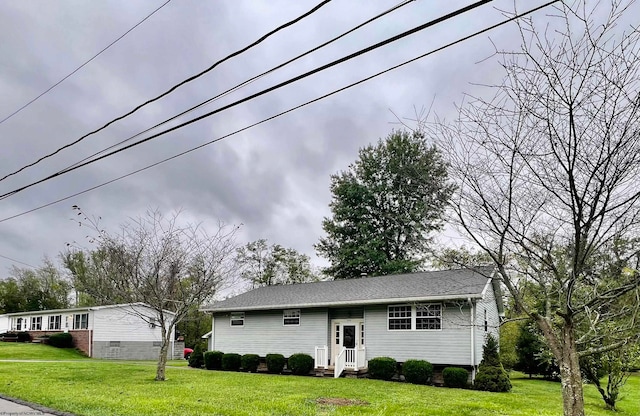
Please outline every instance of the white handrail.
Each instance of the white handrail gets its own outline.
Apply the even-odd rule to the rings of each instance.
[[[315,368],[328,368],[328,348],[325,344],[325,346],[321,347],[316,346],[315,349]]]
[[[335,366],[334,371],[334,378],[339,378],[346,366],[346,348],[343,347],[341,351],[336,358]]]

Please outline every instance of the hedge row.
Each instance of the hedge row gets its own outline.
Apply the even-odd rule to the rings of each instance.
[[[407,382],[414,384],[426,384],[432,382],[433,371],[433,367],[428,361],[411,359],[404,362],[400,369],[398,364],[395,359],[388,357],[377,357],[370,360],[368,365],[369,377],[376,379],[387,380],[392,380],[394,376],[402,374]],[[455,367],[446,367],[443,371],[444,384],[446,387],[459,388],[464,388],[468,387],[468,381],[469,373],[466,369]]]
[[[255,354],[248,354],[242,355],[234,353],[224,353],[220,351],[206,351],[203,357],[204,367],[209,370],[239,371],[242,370],[248,372],[257,372],[260,361],[260,357]],[[307,354],[295,354],[288,358],[288,367],[294,375],[307,375],[313,369],[314,363],[313,358]],[[281,374],[287,361],[282,354],[267,354],[266,359],[267,371],[272,374]]]

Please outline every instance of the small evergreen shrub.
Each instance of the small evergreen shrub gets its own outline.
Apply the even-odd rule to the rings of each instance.
[[[288,367],[294,375],[308,375],[311,370],[313,369],[314,363],[313,357],[307,354],[301,353],[291,355],[288,360]]]
[[[60,348],[73,348],[73,339],[71,333],[57,333],[49,336],[47,343],[52,346]]]
[[[241,356],[241,366],[244,371],[253,373],[257,372],[258,367],[260,362],[260,357],[255,354],[246,354]]]
[[[466,369],[458,367],[445,367],[442,373],[445,387],[454,388],[463,388],[467,387],[468,383],[469,373]]]
[[[241,366],[241,355],[236,353],[225,353],[222,357],[221,362],[221,366],[222,370],[227,371],[239,371]]]
[[[376,357],[369,361],[368,366],[368,370],[370,378],[385,380],[391,380],[396,373],[397,363],[395,359],[388,357]]]
[[[495,392],[507,392],[511,390],[511,384],[508,375],[502,367],[492,366],[485,366],[481,365],[475,379],[474,386],[475,389],[479,390]]]
[[[406,360],[402,366],[402,372],[405,377],[406,381],[413,384],[425,384],[429,381],[432,376],[433,372],[433,368],[431,364],[427,361],[423,360]]]
[[[222,367],[222,357],[224,353],[220,351],[208,351],[204,353],[204,365],[207,370],[220,370]]]
[[[32,339],[31,335],[27,332],[17,332],[17,337],[18,342],[31,342]]]
[[[266,354],[266,363],[268,372],[272,374],[279,374],[283,371],[285,363],[285,357],[281,354]]]
[[[202,368],[204,364],[204,357],[202,344],[198,343],[189,357],[188,364],[190,367],[195,368]]]

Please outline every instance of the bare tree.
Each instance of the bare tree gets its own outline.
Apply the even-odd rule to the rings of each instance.
[[[459,115],[452,123],[439,120],[421,125],[441,146],[449,160],[452,177],[458,187],[452,203],[455,220],[462,230],[492,258],[503,281],[518,307],[536,321],[561,368],[564,415],[585,415],[579,357],[608,351],[629,343],[637,334],[638,303],[612,306],[621,296],[638,291],[640,276],[637,269],[626,267],[612,274],[594,266],[595,256],[618,241],[630,241],[639,236],[640,214],[640,33],[636,27],[621,27],[632,14],[632,3],[584,1],[558,5],[553,15],[547,15],[542,27],[534,20],[521,21],[522,51],[513,53],[500,52],[506,76],[492,99],[471,98],[460,108]],[[538,304],[526,301],[532,298],[526,291],[534,288]],[[631,258],[639,253],[635,247],[624,255]],[[603,330],[616,336],[603,336]]]
[[[234,235],[238,228],[219,225],[215,234],[210,235],[202,227],[190,225],[184,226],[178,224],[178,213],[167,219],[157,211],[148,211],[146,215],[130,221],[122,226],[119,234],[111,234],[99,229],[96,221],[89,219],[76,207],[84,222],[98,232],[96,239],[100,256],[93,256],[99,270],[106,271],[101,278],[110,280],[99,285],[86,285],[83,289],[95,298],[99,298],[105,285],[109,287],[109,296],[113,296],[117,301],[143,302],[151,307],[156,315],[150,323],[158,325],[163,333],[155,380],[161,381],[165,379],[165,369],[168,350],[175,325],[188,315],[190,308],[210,300],[232,274],[235,250]],[[140,314],[141,318],[147,320],[148,316]]]

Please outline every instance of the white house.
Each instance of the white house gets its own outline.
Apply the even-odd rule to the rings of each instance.
[[[483,268],[428,272],[289,285],[267,286],[200,308],[213,314],[212,332],[207,334],[209,349],[232,353],[265,355],[269,353],[279,353],[287,356],[300,352],[314,356],[316,368],[333,368],[336,378],[347,368],[356,371],[366,368],[368,360],[375,357],[388,356],[402,362],[411,359],[423,359],[432,363],[436,369],[451,365],[466,367],[474,374],[482,358],[482,348],[487,334],[492,333],[497,339],[500,317],[504,313],[499,279],[495,278],[493,268]]]
[[[0,316],[0,332],[23,331],[29,332],[33,339],[46,335],[62,332],[68,332],[72,335],[75,346],[90,357],[110,359],[135,359],[139,360],[158,359],[162,338],[157,312],[143,302],[125,304],[65,309],[11,313]],[[182,358],[182,348],[174,345],[174,332],[170,337],[172,341],[168,353],[169,357]],[[174,315],[171,311],[164,311],[165,316],[172,320]]]

